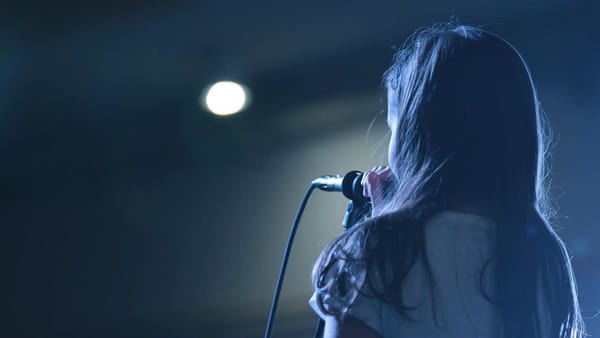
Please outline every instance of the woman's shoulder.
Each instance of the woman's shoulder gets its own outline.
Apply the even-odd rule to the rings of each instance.
[[[495,223],[494,219],[483,215],[454,210],[442,210],[434,214],[429,218],[428,222],[433,224],[446,223],[450,223],[459,225],[472,226],[493,226]]]
[[[404,222],[423,222],[427,227],[432,228],[443,227],[447,228],[460,227],[464,228],[473,227],[489,228],[493,229],[496,223],[494,219],[483,215],[455,210],[439,210],[427,213],[408,210],[399,210],[368,219],[365,223],[373,222],[374,223],[383,223],[396,224]]]
[[[428,234],[437,233],[450,234],[454,234],[457,236],[465,236],[467,237],[475,235],[493,236],[495,232],[496,222],[491,218],[482,215],[450,210],[443,210],[432,215],[425,221],[424,225]]]
[[[426,250],[431,260],[434,264],[438,260],[443,266],[452,261],[453,265],[465,265],[477,267],[484,263],[491,255],[495,246],[496,240],[496,223],[493,219],[480,215],[456,211],[448,210],[433,215],[425,224],[425,234]]]

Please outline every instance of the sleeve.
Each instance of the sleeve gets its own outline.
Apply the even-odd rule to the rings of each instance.
[[[380,335],[383,336],[383,325],[382,321],[384,304],[376,298],[362,295],[358,295],[356,301],[349,309],[347,313],[372,329]],[[327,294],[323,296],[324,307],[329,308],[337,308],[341,307],[341,301]],[[313,294],[309,301],[309,304],[313,310],[320,318],[325,319],[328,315],[321,311],[317,303],[316,297],[316,293]]]

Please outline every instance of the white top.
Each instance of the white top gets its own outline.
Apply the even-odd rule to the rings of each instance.
[[[425,226],[426,251],[437,288],[435,292],[435,307],[439,328],[434,319],[431,300],[431,293],[422,264],[415,264],[409,273],[403,287],[404,304],[418,307],[407,312],[414,321],[407,321],[397,314],[392,304],[387,304],[374,298],[359,296],[356,303],[349,309],[349,314],[370,327],[384,337],[401,337],[412,338],[423,337],[436,338],[473,337],[490,338],[501,337],[502,329],[501,311],[486,300],[481,292],[480,281],[481,269],[492,252],[492,246],[495,241],[495,225],[493,220],[476,215],[453,211],[444,211],[433,217]],[[492,293],[493,269],[488,267],[484,276],[485,289],[488,294]],[[325,314],[320,311],[313,296],[308,303],[320,317],[325,318]],[[336,299],[324,297],[325,306],[336,304]]]

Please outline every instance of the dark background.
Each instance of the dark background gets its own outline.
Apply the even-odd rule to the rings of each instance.
[[[528,62],[555,133],[552,192],[560,209],[560,231],[572,253],[584,315],[592,335],[600,333],[600,320],[594,317],[600,309],[597,207],[600,131],[600,27],[597,1],[387,1],[295,1],[124,1],[116,2],[20,2],[0,4],[0,240],[0,337],[260,337],[264,328],[277,271],[289,226],[306,185],[316,176],[384,164],[385,134],[381,117],[368,127],[382,109],[380,79],[396,47],[415,29],[456,16],[464,23],[484,26],[508,39],[521,51]],[[284,288],[275,335],[289,337],[310,337],[315,318],[306,304],[310,292],[310,267],[322,246],[337,233],[346,203],[340,195],[319,193],[312,198],[300,230]],[[253,103],[246,111],[231,117],[214,117],[198,106],[198,94],[212,81],[225,78],[240,80],[253,91]]]

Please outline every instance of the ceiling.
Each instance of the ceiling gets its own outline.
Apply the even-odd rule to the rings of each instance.
[[[39,176],[38,167],[42,162],[46,169],[37,185],[63,184],[80,176],[99,175],[130,178],[157,175],[179,168],[195,168],[209,162],[218,167],[232,165],[220,154],[235,151],[237,161],[244,161],[244,156],[258,150],[266,152],[283,143],[298,141],[304,137],[364,120],[365,116],[348,116],[343,110],[323,112],[330,100],[342,101],[357,95],[371,101],[378,95],[380,75],[388,64],[393,51],[415,27],[456,16],[466,22],[503,26],[571,8],[572,4],[561,1],[423,1],[417,2],[383,1],[365,5],[361,2],[336,1],[311,3],[278,1],[190,1],[48,2],[25,1],[2,9],[2,66],[6,75],[0,88],[6,88],[4,123],[0,126],[5,138],[4,146],[12,163],[19,163],[19,167],[5,168],[12,182],[25,180],[21,176]],[[253,104],[248,111],[230,119],[216,118],[201,110],[197,103],[199,93],[210,82],[222,78],[240,79],[253,90]],[[65,166],[73,169],[65,177]],[[23,152],[31,154],[23,159]]]

